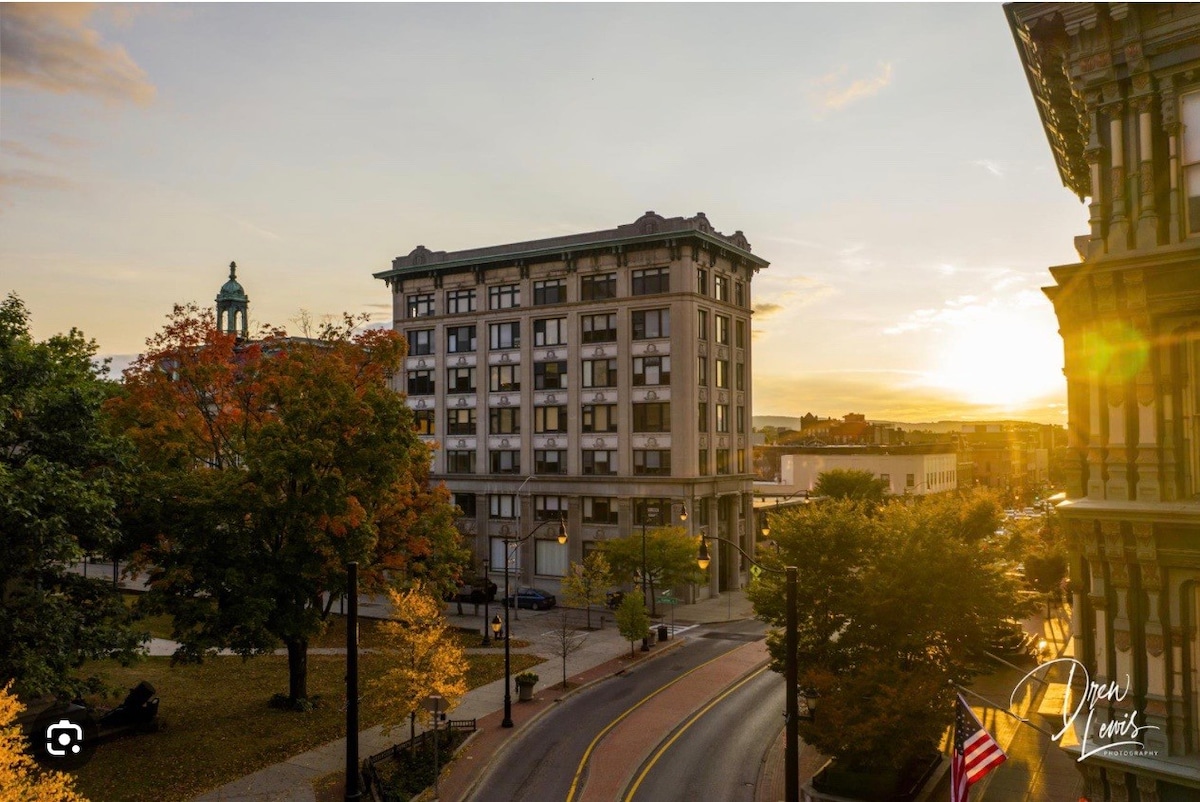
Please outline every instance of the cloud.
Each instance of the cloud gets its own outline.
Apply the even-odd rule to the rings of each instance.
[[[971,161],[971,165],[979,166],[993,175],[1002,178],[1006,173],[1006,169],[999,163],[995,161],[987,159],[980,159]]]
[[[75,182],[63,177],[29,170],[0,170],[0,188],[47,189],[65,189],[75,186]]]
[[[144,105],[154,100],[155,89],[144,72],[121,46],[104,43],[99,32],[86,25],[94,10],[91,5],[5,3],[0,10],[0,84],[62,94],[77,93],[99,97],[112,102],[132,102]]]
[[[784,306],[780,304],[768,302],[755,304],[753,310],[757,319],[762,320],[770,317],[784,310]]]
[[[848,69],[842,68],[815,80],[811,93],[822,111],[837,111],[854,102],[876,94],[892,82],[892,65],[888,62],[879,63],[877,74],[872,77],[854,79],[848,84],[843,84]]]

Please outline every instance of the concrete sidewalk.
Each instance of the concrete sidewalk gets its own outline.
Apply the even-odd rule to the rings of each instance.
[[[562,695],[554,686],[561,671],[561,658],[554,655],[550,641],[539,636],[551,630],[556,611],[536,612],[525,610],[511,612],[512,638],[531,641],[531,646],[516,651],[537,654],[547,660],[537,668],[542,678],[534,703],[513,704],[514,729],[499,728],[504,694],[504,679],[471,690],[450,716],[455,720],[476,719],[479,732],[447,773],[441,789],[443,799],[454,799],[455,788],[461,796],[492,756],[542,710]],[[345,741],[344,737],[295,756],[196,797],[194,802],[316,802],[312,781],[345,768]],[[582,648],[568,658],[567,673],[572,685],[582,685],[628,668],[630,644],[618,634],[610,611],[593,609],[593,626],[599,625],[601,615],[606,618],[602,628],[589,633]],[[740,590],[691,605],[679,606],[675,613],[675,629],[753,617],[752,607]],[[402,727],[386,737],[381,726],[362,731],[359,736],[359,755],[364,759],[408,738],[408,727]],[[473,605],[463,605],[464,615],[457,615],[457,604],[447,604],[446,619],[450,625],[482,632],[486,622],[481,605],[477,615]],[[360,615],[386,618],[387,606],[365,596],[360,602]],[[650,656],[660,653],[670,644],[654,645]],[[670,609],[662,606],[664,622],[670,624]],[[504,609],[498,605],[489,605],[489,616]],[[573,611],[582,620],[583,611]]]

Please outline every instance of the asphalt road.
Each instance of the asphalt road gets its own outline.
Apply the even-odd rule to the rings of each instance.
[[[582,693],[572,696],[523,731],[519,738],[489,767],[470,799],[485,802],[496,800],[539,802],[567,799],[577,776],[585,777],[590,767],[585,759],[598,736],[638,703],[692,669],[745,644],[746,640],[697,637],[707,631],[757,635],[765,631],[761,622],[747,621],[723,625],[706,626],[690,632],[685,644],[620,676],[609,679]],[[675,792],[669,799],[683,799]],[[761,747],[755,765],[761,757]]]
[[[766,749],[773,743],[784,725],[785,692],[783,678],[765,667],[738,683],[688,720],[649,757],[635,778],[633,793],[625,797],[627,802],[662,802],[666,800],[721,800],[725,802],[753,802],[759,772]]]

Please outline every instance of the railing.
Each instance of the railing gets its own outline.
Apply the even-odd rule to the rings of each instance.
[[[402,752],[411,752],[428,747],[435,735],[434,730],[427,730],[408,740],[395,745],[364,760],[361,769],[364,790],[368,798],[377,802],[392,802],[397,798],[392,795],[385,793],[377,766],[387,760],[394,759]],[[451,720],[437,730],[436,736],[441,737],[443,733],[454,731],[465,732],[475,732],[478,724],[474,718],[469,720]]]

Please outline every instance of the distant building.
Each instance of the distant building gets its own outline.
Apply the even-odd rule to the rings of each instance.
[[[963,424],[958,438],[963,461],[973,464],[973,483],[1028,499],[1051,484],[1051,457],[1064,434],[1061,427],[1043,424],[1004,421]]]
[[[754,551],[750,453],[751,382],[751,282],[768,263],[753,253],[741,231],[726,236],[714,230],[705,216],[666,218],[649,211],[635,222],[613,229],[447,253],[418,247],[376,275],[394,292],[394,328],[409,340],[409,353],[401,381],[423,437],[434,450],[433,475],[447,485],[465,516],[459,522],[479,563],[489,558],[493,578],[504,563],[504,538],[526,536],[543,523],[565,520],[569,531],[568,545],[559,546],[553,522],[522,547],[517,571],[523,582],[555,589],[568,566],[607,539],[640,535],[642,526],[675,524],[686,505],[689,531],[708,530]],[[715,547],[707,594],[742,586],[745,571],[728,546]]]
[[[855,470],[866,471],[886,482],[891,495],[923,495],[957,489],[958,459],[954,445],[923,445],[919,446],[836,446],[797,448],[781,457],[781,491],[792,493],[803,492],[811,494],[821,473],[834,470]]]
[[[1045,291],[1053,302],[1065,348],[1069,449],[1065,470],[1067,499],[1057,507],[1069,534],[1073,648],[1098,687],[1114,686],[1120,692],[1094,697],[1075,727],[1087,727],[1089,753],[1078,764],[1092,802],[1186,802],[1200,797],[1200,4],[1023,3],[1004,6],[1063,183],[1088,201],[1089,231],[1075,240],[1081,261],[1049,268],[1055,284]],[[1100,729],[1112,725],[1145,746],[1103,750]]]

